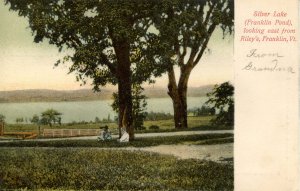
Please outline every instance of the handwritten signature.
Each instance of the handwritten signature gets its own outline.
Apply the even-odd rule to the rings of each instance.
[[[295,73],[294,68],[290,66],[284,67],[279,66],[279,61],[276,59],[275,59],[271,61],[271,64],[273,65],[265,66],[256,66],[252,61],[247,64],[243,69],[244,70],[259,72],[263,71],[274,72],[282,72]]]
[[[259,50],[255,49],[251,49],[247,55],[246,56],[250,58],[250,57],[255,58],[262,58],[267,57],[280,58],[284,57],[284,56],[276,52],[270,53],[261,53],[257,51]]]

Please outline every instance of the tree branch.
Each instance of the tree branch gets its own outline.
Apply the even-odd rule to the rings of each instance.
[[[172,99],[174,96],[174,94],[177,90],[177,88],[175,74],[174,69],[172,63],[171,65],[171,61],[169,64],[168,73],[168,81],[169,79],[168,86],[168,94]]]
[[[105,65],[106,65],[113,74],[116,74],[116,66],[115,66],[111,63],[107,57],[107,55],[105,55],[105,54],[101,52],[100,55],[101,60],[103,61]]]
[[[209,7],[209,11],[208,9],[206,16],[204,23],[204,27],[205,26],[207,25],[209,20],[211,16],[212,11],[214,10],[215,6],[217,3],[215,2],[211,4],[209,4],[210,9]]]
[[[195,61],[194,61],[192,65],[193,65],[193,68],[196,64],[197,66],[197,64],[201,58],[206,48],[212,34],[216,27],[216,26],[217,25],[213,24],[209,27],[208,31],[208,35],[201,47],[200,51],[197,56]]]
[[[187,48],[186,43],[183,42],[183,47],[182,45],[183,50],[182,54],[179,54],[179,66],[183,65],[184,63],[184,57],[185,57],[187,52]]]

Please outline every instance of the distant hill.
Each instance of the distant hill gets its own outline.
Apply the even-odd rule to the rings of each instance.
[[[115,91],[111,89],[102,89],[101,92],[94,92],[90,89],[74,90],[59,90],[37,89],[30,90],[24,90],[4,91],[0,91],[0,103],[11,102],[49,102],[72,101],[83,101],[98,100],[111,99],[112,97],[112,93]],[[188,97],[198,97],[207,96],[205,95],[213,89],[213,85],[206,85],[208,86],[194,87],[189,87],[188,92]],[[168,97],[167,88],[160,88],[154,87],[156,88],[147,87],[149,88],[145,88],[145,95],[150,98],[159,98]]]
[[[195,87],[189,87],[188,90],[188,94],[187,92],[188,97],[199,97],[206,96],[206,94],[210,92],[213,89],[214,85],[205,85],[207,86]],[[144,92],[147,97],[152,98],[165,97],[169,97],[167,91],[168,93],[167,87],[165,88],[160,88],[156,87],[154,88],[150,88],[148,87],[147,89],[146,87]]]

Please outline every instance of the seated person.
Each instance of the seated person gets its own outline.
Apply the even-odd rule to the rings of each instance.
[[[119,141],[117,142],[129,142],[129,135],[126,131],[125,128],[121,128],[121,138],[117,140]]]
[[[111,140],[112,139],[111,134],[111,133],[108,128],[108,126],[105,126],[103,130],[100,135],[101,136],[97,138],[103,141],[107,140]]]

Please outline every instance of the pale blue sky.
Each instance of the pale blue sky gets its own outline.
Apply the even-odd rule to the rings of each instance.
[[[8,11],[8,6],[4,6],[3,1],[0,4],[0,85],[0,91],[5,90],[28,89],[49,89],[66,90],[84,88],[91,88],[87,85],[80,88],[80,83],[75,81],[75,74],[68,74],[68,66],[63,66],[53,67],[55,62],[62,57],[63,53],[59,53],[57,48],[45,42],[37,44],[33,42],[33,38],[29,29],[27,19],[18,16],[16,12]],[[222,32],[218,29],[214,34],[209,44],[211,50],[211,54],[204,55],[197,66],[194,69],[190,77],[189,86],[195,87],[210,84],[220,83],[228,80],[233,81],[233,36],[227,37],[223,41],[222,36]],[[165,74],[163,77],[157,79],[157,83],[153,86],[167,86],[167,80]]]

